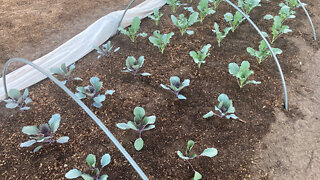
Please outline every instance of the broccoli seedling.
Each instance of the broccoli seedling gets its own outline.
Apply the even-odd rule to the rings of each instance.
[[[301,6],[299,2],[296,0],[285,0],[285,2],[283,3],[278,4],[282,7],[284,5],[286,5],[290,7],[290,9],[294,9],[300,7]],[[301,2],[302,6],[306,6],[308,4],[302,3]]]
[[[121,27],[119,27],[119,31],[123,34],[128,36],[132,42],[135,42],[136,38],[140,36],[142,37],[146,37],[148,35],[145,33],[138,33],[138,32],[140,28],[141,20],[137,17],[135,17],[131,23],[131,25],[128,29],[128,31]]]
[[[90,80],[91,85],[89,85],[85,87],[81,87],[81,86],[76,88],[78,92],[75,95],[80,99],[86,98],[86,97],[90,98],[94,100],[93,106],[98,108],[102,107],[102,103],[106,98],[106,96],[104,95],[111,95],[116,91],[112,90],[107,90],[105,93],[105,94],[99,94],[100,91],[103,83],[102,83],[98,77],[91,77]]]
[[[127,57],[126,62],[126,67],[122,68],[126,70],[121,71],[124,72],[132,72],[135,77],[137,75],[139,70],[141,69],[139,68],[142,68],[144,61],[144,56],[140,56],[138,60],[134,59],[136,58],[132,56],[128,56],[130,57]],[[140,75],[145,76],[149,76],[152,74],[148,73],[140,73]]]
[[[16,89],[10,89],[8,93],[9,98],[4,100],[5,103],[6,101],[6,108],[11,109],[18,108],[22,111],[28,110],[31,108],[25,105],[32,103],[32,99],[28,97],[29,93],[29,92],[28,88],[26,88],[22,96],[20,92],[20,91]]]
[[[104,154],[101,159],[100,161],[101,167],[100,169],[96,167],[96,159],[95,155],[91,154],[90,154],[86,156],[86,161],[90,168],[91,173],[89,174],[82,173],[80,170],[76,169],[69,170],[65,175],[65,178],[70,179],[74,179],[80,177],[81,177],[85,180],[107,180],[108,176],[109,175],[105,174],[101,176],[100,175],[104,167],[106,167],[111,161],[111,156],[108,154]]]
[[[153,15],[149,15],[148,17],[153,20],[154,20],[156,25],[160,24],[159,23],[160,18],[164,15],[161,13],[159,13],[159,9],[154,9],[153,11]]]
[[[170,86],[168,87],[162,84],[160,84],[161,87],[167,90],[171,90],[176,96],[179,99],[187,99],[186,97],[178,93],[182,90],[182,89],[188,86],[189,86],[190,82],[190,80],[189,79],[185,79],[181,84],[180,79],[180,78],[176,76],[172,76],[174,77],[170,77]]]
[[[201,64],[206,62],[204,60],[208,55],[209,57],[210,53],[208,53],[209,49],[211,46],[211,44],[208,44],[204,46],[201,51],[196,51],[198,52],[193,51],[189,51],[191,52],[189,53],[192,58],[193,58],[195,63],[197,63],[199,68],[200,68]]]
[[[215,10],[217,9],[218,5],[222,2],[224,1],[222,0],[210,0],[208,1],[212,3]]]
[[[239,26],[245,19],[242,14],[238,11],[237,11],[233,17],[233,14],[229,13],[229,12],[225,14],[224,15],[225,20],[227,21],[232,28],[232,32],[234,32],[236,28],[240,27]]]
[[[197,9],[198,9],[200,13],[199,14],[200,23],[202,24],[205,17],[209,15],[214,14],[216,11],[211,8],[208,7],[208,0],[200,0],[199,5],[198,3]]]
[[[66,80],[62,81],[63,84],[67,84],[66,83],[71,81],[71,72],[75,69],[75,65],[73,64],[69,66],[69,70],[66,66],[64,62],[59,69],[59,67],[54,67],[50,68],[50,71],[52,74],[61,76]],[[75,80],[81,81],[83,80],[79,77],[76,77],[72,79]]]
[[[260,4],[261,0],[238,0],[238,7],[239,7],[247,14],[245,15],[249,15],[249,14],[253,9],[254,8],[262,5]]]
[[[247,61],[243,61],[240,67],[235,63],[230,63],[229,66],[229,73],[236,77],[237,79],[238,84],[240,88],[241,88],[248,84],[261,84],[261,82],[260,81],[250,80],[251,81],[246,81],[249,76],[255,72],[251,70],[249,70],[250,67],[250,63]]]
[[[126,123],[119,123],[118,122],[117,127],[124,130],[128,129],[132,129],[138,132],[139,134],[139,138],[135,140],[134,144],[134,148],[138,151],[139,151],[143,148],[144,144],[144,142],[142,138],[141,137],[143,131],[151,130],[151,129],[155,128],[155,125],[154,124],[156,120],[156,116],[146,116],[145,110],[141,107],[135,107],[134,112],[133,110],[134,115],[134,119],[133,121],[129,121]]]
[[[203,177],[202,176],[199,172],[195,170],[190,161],[191,160],[200,157],[204,157],[204,156],[212,158],[218,154],[218,152],[216,148],[208,148],[203,151],[200,155],[195,154],[191,154],[191,151],[195,143],[191,140],[189,140],[187,144],[187,149],[186,147],[185,156],[181,151],[177,151],[177,155],[182,159],[185,160],[192,169],[194,172],[194,177],[191,179],[195,180],[199,180]]]
[[[199,13],[197,12],[193,12],[189,17],[189,19],[188,19],[183,15],[185,14],[180,14],[178,19],[173,15],[171,15],[171,19],[174,25],[179,28],[182,36],[183,36],[185,32],[189,35],[195,34],[193,33],[195,32],[191,30],[187,30],[189,27],[190,26],[199,21],[198,19]]]
[[[173,32],[166,34],[160,34],[160,31],[158,30],[154,31],[153,34],[155,36],[151,36],[150,35],[149,40],[154,46],[158,47],[161,53],[163,54],[165,48],[170,41],[170,40],[174,34]]]
[[[52,144],[53,142],[62,143],[67,143],[70,137],[66,136],[60,137],[59,139],[55,140],[54,138],[54,134],[57,130],[59,127],[61,119],[60,114],[53,114],[51,118],[48,123],[42,124],[39,127],[35,126],[24,126],[22,130],[22,132],[28,135],[29,135],[31,140],[24,142],[20,144],[20,147],[27,147],[31,146],[36,143],[43,143],[41,144],[47,143]],[[44,145],[41,145],[36,147],[32,152],[36,152],[40,150]]]
[[[97,59],[99,59],[103,56],[107,58],[109,58],[113,53],[117,52],[120,48],[120,47],[115,48],[114,50],[112,44],[111,46],[111,41],[106,41],[108,42],[104,44],[103,43],[102,48],[98,47],[94,47],[97,51],[97,52],[99,55],[98,54]]]
[[[173,14],[174,13],[176,12],[176,8],[180,6],[181,4],[182,3],[178,0],[166,0],[166,3],[170,6],[171,6]]]
[[[214,27],[215,29],[211,31],[215,33],[217,37],[218,45],[220,48],[221,42],[227,35],[232,28],[233,27],[227,27],[224,29],[224,33],[222,32],[220,32],[219,27],[219,26],[215,21]]]

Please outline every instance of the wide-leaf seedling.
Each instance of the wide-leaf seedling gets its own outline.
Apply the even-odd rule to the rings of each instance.
[[[176,8],[180,6],[181,4],[182,3],[178,0],[166,0],[166,3],[170,6],[171,6],[173,14],[174,13],[176,12]]]
[[[166,86],[162,84],[160,84],[161,87],[167,90],[170,90],[175,94],[178,99],[187,99],[186,97],[178,93],[182,90],[182,89],[188,86],[189,86],[190,82],[190,80],[189,79],[185,79],[181,84],[180,79],[180,78],[176,76],[172,76],[174,77],[170,77],[170,83],[169,87]]]
[[[135,149],[138,151],[139,151],[143,148],[144,144],[144,142],[142,138],[141,137],[143,131],[151,130],[151,129],[155,128],[155,125],[154,124],[156,120],[156,116],[146,116],[145,110],[141,107],[135,107],[134,112],[133,110],[134,115],[134,119],[133,121],[129,121],[126,123],[119,123],[118,122],[117,127],[124,130],[128,129],[132,129],[138,132],[139,134],[139,138],[135,140],[134,145]]]
[[[140,56],[138,60],[136,60],[136,58],[132,56],[128,56],[130,57],[127,57],[126,62],[126,67],[122,68],[126,70],[123,70],[123,72],[132,72],[135,77],[137,75],[139,70],[141,69],[139,68],[142,68],[144,61],[144,56]],[[140,75],[145,76],[149,76],[152,74],[148,73],[139,73]]]
[[[171,19],[174,25],[179,28],[182,36],[183,36],[185,32],[189,35],[195,34],[193,33],[195,32],[191,30],[187,30],[189,27],[190,26],[199,21],[198,16],[199,18],[199,13],[197,12],[193,12],[189,17],[189,19],[188,19],[183,15],[185,14],[180,14],[178,19],[173,15],[171,15]]]
[[[202,176],[199,172],[195,170],[190,161],[191,160],[200,157],[204,157],[204,156],[212,158],[218,154],[218,152],[216,148],[208,148],[203,151],[200,155],[194,154],[196,153],[191,153],[191,151],[195,143],[191,140],[189,140],[187,144],[187,147],[184,155],[181,151],[177,151],[177,155],[182,159],[185,160],[192,169],[194,172],[194,177],[191,179],[196,180],[198,180],[202,178]]]
[[[213,4],[213,8],[216,10],[218,6],[222,1],[223,3],[223,0],[209,0],[209,2]]]
[[[208,44],[204,46],[201,51],[196,51],[198,52],[193,51],[189,51],[191,52],[189,53],[192,58],[193,58],[195,63],[197,63],[199,68],[200,68],[201,64],[206,62],[204,60],[208,55],[209,57],[210,53],[208,53],[209,49],[211,46],[211,44]]]
[[[100,176],[103,169],[105,167],[111,162],[111,156],[108,154],[104,154],[101,159],[100,161],[101,167],[100,169],[96,167],[96,159],[95,155],[91,154],[90,154],[86,156],[86,161],[90,168],[90,174],[86,174],[77,169],[72,169],[68,171],[65,175],[65,178],[70,179],[74,179],[80,177],[85,180],[107,180],[108,176],[107,174]]]
[[[253,9],[254,8],[262,5],[260,4],[261,0],[238,0],[238,7],[239,7],[247,14],[245,15],[249,15],[249,14]]]
[[[225,14],[224,15],[225,20],[227,21],[232,28],[232,32],[234,32],[237,27],[238,29],[238,27],[245,19],[243,15],[238,11],[237,11],[233,17],[233,14],[232,14],[228,12]]]
[[[291,8],[289,9],[294,9],[300,7],[301,7],[300,3],[296,0],[285,0],[285,2],[284,3],[280,3],[281,8],[283,4],[288,6]],[[302,6],[305,6],[308,4],[302,3],[301,2]]]
[[[148,35],[145,33],[138,33],[138,32],[140,28],[141,20],[137,17],[135,17],[131,23],[131,25],[128,29],[128,31],[121,27],[119,27],[119,31],[123,34],[128,36],[132,42],[135,42],[136,38],[140,36],[142,37],[146,37]]]
[[[232,28],[233,27],[226,27],[224,30],[224,32],[220,32],[219,27],[219,26],[215,21],[214,26],[215,29],[211,31],[215,33],[217,38],[218,44],[219,48],[221,44],[221,42],[227,35]]]
[[[175,33],[171,32],[167,34],[160,34],[160,32],[161,31],[157,30],[153,32],[153,35],[155,36],[151,36],[150,35],[149,40],[154,46],[158,47],[161,53],[163,54],[165,48],[170,41],[170,40],[174,34]]]
[[[253,80],[247,81],[247,79],[250,75],[254,73],[254,71],[250,70],[250,63],[247,61],[243,61],[240,67],[235,63],[230,63],[229,66],[229,73],[236,77],[237,79],[238,84],[240,88],[241,88],[248,84],[262,84],[260,83],[262,82]]]
[[[73,64],[69,66],[69,68],[67,67],[65,63],[63,63],[60,68],[58,67],[54,67],[50,68],[50,72],[56,75],[58,75],[64,78],[66,80],[62,81],[63,84],[67,84],[66,83],[71,81],[71,72],[75,69],[75,65]],[[72,79],[75,80],[81,81],[83,80],[79,77],[76,77]]]
[[[116,91],[112,90],[108,90],[103,94],[99,94],[100,91],[102,87],[102,83],[103,84],[98,77],[91,77],[90,80],[91,85],[89,85],[85,87],[81,87],[81,86],[76,88],[78,92],[75,95],[80,99],[86,98],[87,97],[94,100],[93,106],[98,108],[102,107],[102,103],[106,98],[105,94],[106,95],[111,95]]]
[[[161,13],[159,13],[159,9],[155,8],[157,9],[153,9],[153,15],[149,15],[148,17],[153,20],[154,20],[156,25],[160,24],[159,23],[160,18],[164,15]]]
[[[32,99],[28,97],[29,93],[29,90],[26,88],[23,94],[21,95],[20,91],[16,89],[10,89],[8,93],[9,98],[4,100],[6,103],[6,108],[11,109],[18,108],[22,111],[28,110],[31,108],[25,105],[32,103]]]
[[[53,142],[62,143],[67,143],[70,137],[66,136],[60,137],[59,139],[55,140],[54,138],[54,134],[57,130],[59,127],[61,119],[60,114],[53,114],[51,118],[48,123],[42,124],[39,127],[35,126],[24,126],[22,130],[22,132],[28,135],[29,135],[31,140],[24,142],[20,144],[20,147],[27,147],[31,146],[36,143],[42,143],[43,145],[40,145],[36,147],[33,151],[33,152],[37,152],[38,151],[44,146],[44,143],[47,143],[52,144]]]
[[[202,24],[205,17],[209,15],[214,14],[216,11],[211,8],[208,7],[208,0],[200,0],[199,5],[198,3],[197,9],[198,9],[200,13],[199,14],[200,23]]]
[[[97,56],[97,59],[99,59],[104,56],[104,57],[109,58],[113,53],[117,52],[120,48],[121,47],[118,47],[114,49],[113,48],[112,44],[111,46],[111,41],[106,41],[108,42],[104,44],[103,43],[102,48],[98,47],[93,47],[98,51],[96,52],[100,55]]]

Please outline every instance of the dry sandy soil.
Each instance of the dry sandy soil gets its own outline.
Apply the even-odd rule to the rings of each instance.
[[[318,39],[316,43],[311,39],[312,34],[307,19],[305,17],[303,22],[305,28],[299,28],[300,36],[285,36],[295,47],[299,48],[297,58],[302,60],[294,66],[300,66],[302,71],[293,78],[287,79],[288,85],[290,108],[290,115],[279,109],[275,109],[276,113],[277,121],[272,124],[270,131],[255,148],[256,154],[252,161],[252,179],[320,179],[320,110],[320,85],[319,81],[320,73],[318,69],[320,65],[320,53]],[[123,9],[130,0],[116,0],[118,1],[100,0],[95,1],[87,0],[48,0],[28,1],[4,0],[0,5],[0,69],[6,60],[13,57],[22,57],[32,60],[38,58],[54,49],[84,29],[89,25],[102,16],[113,10]],[[315,25],[316,30],[320,31],[320,2],[316,0],[305,2],[310,5],[307,6]],[[300,14],[297,16],[304,16],[304,14]]]

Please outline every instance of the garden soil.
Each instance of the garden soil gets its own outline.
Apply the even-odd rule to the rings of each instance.
[[[175,32],[163,55],[145,38],[138,38],[136,43],[131,43],[128,38],[121,34],[110,39],[115,47],[121,46],[121,50],[109,58],[96,59],[97,53],[91,52],[77,63],[73,76],[83,78],[84,82],[71,82],[66,85],[73,91],[79,86],[88,86],[90,77],[97,76],[104,82],[103,90],[112,89],[117,90],[112,96],[108,96],[101,109],[93,108],[91,99],[84,101],[110,130],[133,157],[150,179],[190,179],[193,174],[191,168],[175,154],[177,150],[185,151],[187,141],[191,139],[196,142],[193,152],[200,153],[204,148],[213,147],[218,148],[219,154],[214,158],[201,157],[191,161],[195,168],[207,179],[319,179],[320,154],[319,94],[319,62],[320,54],[318,41],[313,41],[311,31],[303,11],[298,9],[296,19],[287,21],[293,32],[278,39],[273,46],[283,49],[283,54],[278,56],[288,83],[290,112],[284,111],[281,81],[274,61],[270,58],[259,65],[256,60],[245,51],[250,46],[256,49],[261,39],[247,21],[243,22],[235,32],[230,34],[224,39],[220,49],[212,30],[215,21],[223,28],[227,26],[222,15],[227,12],[236,12],[226,4],[221,4],[217,13],[206,18],[204,24],[197,23],[191,27],[195,34],[181,36],[179,30],[173,26],[170,18],[171,10],[167,5],[160,10],[164,15],[158,27],[149,18],[142,21],[141,30],[151,35],[154,30],[159,30],[163,33]],[[4,179],[64,179],[64,174],[74,167],[86,172],[90,172],[85,162],[86,154],[96,154],[99,159],[104,153],[109,153],[113,159],[103,172],[108,174],[110,179],[139,179],[138,175],[98,126],[61,90],[49,80],[45,80],[30,88],[30,97],[34,100],[29,111],[7,110],[3,101],[0,105],[0,126],[2,130],[0,134],[0,173]],[[23,18],[17,21],[26,22],[26,28],[18,23],[13,27],[5,24],[1,32],[18,32],[23,34],[12,33],[5,44],[1,42],[2,53],[1,60],[17,56],[33,59],[45,54],[76,34],[101,16],[107,14],[102,4],[113,4],[106,1],[96,1],[93,5],[86,1],[75,3],[88,5],[79,9],[72,3],[60,1],[66,8],[74,12],[65,14],[58,11],[60,6],[45,4],[29,4],[28,0],[24,7],[43,7],[34,11],[26,12],[48,13],[47,8],[58,9],[51,17],[53,21],[27,19]],[[27,140],[27,136],[20,132],[23,126],[40,124],[48,121],[54,113],[60,113],[62,118],[60,127],[56,134],[57,137],[66,135],[70,137],[69,143],[48,145],[36,153],[32,153],[32,148],[20,148],[18,144]],[[124,131],[117,128],[115,124],[133,119],[133,109],[137,106],[144,107],[148,115],[157,115],[156,128],[141,134],[146,146],[139,152],[134,150],[133,143],[139,134],[130,130]],[[226,93],[233,101],[237,114],[245,123],[235,120],[220,119],[216,117],[203,120],[202,115],[213,109],[217,103],[217,97],[222,93]],[[244,60],[248,60],[255,73],[250,79],[262,81],[261,85],[248,85],[241,89],[237,85],[236,79],[228,73],[228,64],[233,61],[239,64]],[[270,33],[272,23],[261,18],[267,13],[276,14],[280,8],[273,2],[263,2],[261,7],[254,9],[250,14],[253,20],[265,31]],[[168,85],[170,76],[174,75],[192,80],[189,86],[181,92],[188,100],[176,100],[174,95],[160,87],[160,83]],[[145,55],[145,64],[141,71],[151,73],[152,77],[134,77],[130,74],[121,72],[127,56],[137,57]],[[210,55],[199,70],[189,55],[190,50],[199,50],[208,43],[212,44]],[[317,29],[320,29],[319,2],[311,1],[308,6]],[[117,4],[113,7],[106,7],[114,10],[124,7],[127,2],[123,1],[123,6]],[[16,18],[7,17],[0,22],[15,22]],[[4,3],[12,8],[20,6],[10,2]],[[42,21],[43,26],[39,30],[36,24]],[[185,12],[181,7],[175,15]],[[3,8],[5,13],[9,13],[9,8]],[[195,10],[198,0],[192,4]]]

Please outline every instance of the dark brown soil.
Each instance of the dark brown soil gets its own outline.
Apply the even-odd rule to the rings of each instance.
[[[187,141],[191,139],[197,142],[193,151],[199,153],[207,147],[216,147],[220,153],[214,158],[201,157],[192,161],[195,168],[207,179],[243,179],[251,177],[249,169],[254,153],[254,146],[269,130],[270,124],[275,121],[273,107],[283,110],[283,99],[281,83],[275,63],[271,57],[259,66],[256,60],[245,51],[248,46],[257,48],[260,38],[246,20],[234,33],[230,33],[219,48],[215,36],[212,32],[214,22],[218,23],[222,29],[226,26],[222,15],[227,12],[236,12],[225,4],[221,4],[217,13],[206,18],[203,25],[198,23],[191,27],[196,33],[191,36],[185,35],[181,36],[179,30],[173,26],[170,18],[171,10],[167,5],[160,10],[165,14],[157,27],[152,20],[147,19],[142,21],[141,30],[151,35],[154,30],[159,30],[163,33],[175,32],[163,55],[145,38],[138,38],[137,43],[131,43],[128,38],[123,35],[118,35],[111,39],[113,45],[121,47],[120,51],[108,59],[96,60],[97,53],[93,51],[76,64],[77,68],[73,75],[82,77],[84,82],[72,82],[67,85],[74,93],[77,86],[84,86],[88,84],[90,77],[97,76],[104,82],[103,91],[110,89],[116,90],[114,95],[108,96],[101,109],[94,108],[91,101],[85,99],[85,102],[111,131],[133,157],[150,179],[190,179],[193,175],[191,168],[175,154],[177,150],[185,150]],[[111,164],[106,167],[104,171],[112,179],[139,179],[138,175],[107,137],[89,117],[61,90],[48,79],[30,88],[31,97],[34,101],[32,109],[26,112],[21,112],[17,110],[7,110],[1,102],[0,124],[5,133],[0,133],[0,149],[3,154],[0,159],[0,171],[3,179],[64,179],[64,173],[73,168],[77,168],[83,171],[88,171],[85,161],[86,155],[90,153],[96,154],[99,159],[104,153],[109,153],[112,158]],[[56,136],[66,135],[70,137],[70,143],[60,145],[56,144],[42,148],[38,153],[32,153],[32,148],[20,148],[18,144],[27,140],[27,136],[21,133],[22,126],[40,124],[49,120],[54,113],[60,113],[62,117],[62,122]],[[117,128],[115,124],[133,119],[132,110],[137,106],[144,107],[148,115],[156,115],[157,119],[155,129],[143,133],[142,137],[145,142],[145,147],[139,152],[134,150],[133,143],[139,134],[130,130],[124,131]],[[217,105],[217,97],[222,93],[226,93],[233,101],[237,115],[248,123],[242,123],[236,120],[219,119],[215,117],[206,120],[201,117]],[[284,53],[278,57],[281,62],[285,76],[293,78],[300,70],[294,66],[296,62],[295,55],[299,50],[289,41],[284,38],[280,38],[275,42],[275,47],[280,47]],[[237,86],[236,79],[228,73],[228,63],[233,62],[240,64],[244,59],[251,62],[251,68],[256,73],[250,78],[261,81],[262,85],[248,85],[241,89]],[[190,78],[191,82],[189,87],[185,88],[181,93],[189,99],[176,101],[174,95],[160,87],[160,83],[168,84],[170,76],[178,75],[182,79]],[[127,56],[133,56],[137,57],[145,55],[145,62],[142,72],[152,73],[151,77],[134,77],[130,74],[121,72]],[[263,3],[262,7],[258,7],[251,12],[251,17],[261,27],[270,27],[271,23],[261,19],[267,13],[276,14],[279,9],[275,3]],[[211,54],[206,60],[199,70],[188,53],[192,50],[199,50],[208,43],[213,44],[210,50]],[[295,32],[289,35],[300,36],[300,33],[295,31],[295,27],[299,27],[301,19],[290,20],[290,26]],[[180,7],[176,15],[185,11]]]

